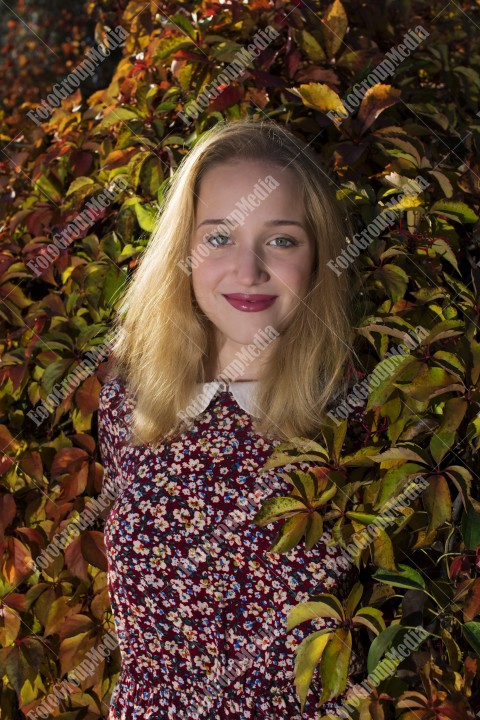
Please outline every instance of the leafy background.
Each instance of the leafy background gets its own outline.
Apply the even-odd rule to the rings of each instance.
[[[292,476],[293,496],[319,517],[315,493],[337,487],[321,507],[335,522],[336,540],[346,545],[419,473],[430,484],[399,522],[363,551],[359,559],[360,581],[345,608],[323,602],[315,610],[339,621],[328,637],[319,668],[331,695],[342,689],[342,672],[332,675],[332,649],[346,646],[347,633],[359,634],[368,649],[368,671],[402,639],[406,627],[423,625],[430,637],[366,698],[358,710],[362,718],[416,720],[472,719],[480,706],[478,659],[480,653],[479,380],[479,96],[479,3],[400,1],[382,3],[263,0],[214,2],[81,1],[67,3],[18,0],[8,8],[2,3],[5,21],[0,31],[1,109],[0,114],[0,276],[2,457],[0,462],[1,606],[0,618],[1,716],[23,719],[114,627],[108,597],[101,515],[45,569],[31,572],[28,565],[101,489],[102,471],[97,442],[98,393],[108,368],[105,361],[38,426],[27,414],[92,351],[105,343],[116,300],[145,246],[163,193],[178,163],[203,133],[223,118],[274,118],[313,145],[341,201],[359,229],[365,227],[408,180],[420,174],[430,185],[417,199],[398,202],[399,219],[355,260],[364,280],[366,312],[358,322],[356,348],[360,361],[349,372],[357,383],[379,365],[408,329],[420,325],[428,331],[421,343],[334,432],[325,430],[324,442],[312,445],[295,438],[271,462],[280,466],[292,457],[308,457],[317,471],[304,477]],[[83,58],[117,24],[129,30],[128,39],[48,119],[37,126],[26,116]],[[377,65],[408,30],[421,24],[430,35],[384,82],[374,87],[351,118],[336,127],[326,113]],[[271,24],[280,36],[187,128],[178,115],[261,29]],[[120,666],[118,649],[51,713],[64,719],[105,717]],[[37,277],[27,263],[42,255],[53,237],[118,175],[128,179],[129,187]],[[277,513],[279,533],[295,544],[309,529],[298,508],[290,514]],[[348,652],[338,655],[338,668],[346,665]]]

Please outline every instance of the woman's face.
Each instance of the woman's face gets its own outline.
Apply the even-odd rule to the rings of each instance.
[[[257,331],[270,325],[279,332],[286,328],[292,319],[295,310],[306,295],[314,257],[313,243],[308,237],[299,185],[292,172],[276,164],[263,161],[239,160],[213,167],[202,179],[196,203],[195,225],[190,247],[193,289],[198,305],[217,329],[217,336],[226,356],[249,344]],[[228,298],[231,294],[249,296],[255,300],[257,296],[266,296],[257,303],[242,299]]]

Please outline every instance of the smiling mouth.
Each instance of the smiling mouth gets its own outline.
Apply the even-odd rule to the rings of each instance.
[[[227,294],[223,295],[229,304],[240,311],[247,312],[256,312],[264,310],[271,306],[278,297],[274,295],[256,294],[240,294]]]

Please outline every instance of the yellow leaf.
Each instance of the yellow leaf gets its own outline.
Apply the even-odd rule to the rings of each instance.
[[[304,707],[314,670],[321,657],[330,638],[331,631],[326,629],[316,632],[304,639],[297,649],[295,661],[295,686],[299,697],[301,701],[301,707],[302,713]]]
[[[335,0],[327,9],[322,22],[322,28],[327,56],[329,58],[333,57],[343,44],[343,40],[348,26],[348,19],[343,6],[340,0]]]
[[[305,106],[312,107],[325,113],[329,111],[335,111],[344,116],[348,114],[338,94],[332,90],[328,85],[321,83],[311,83],[307,84],[303,84],[298,88],[289,88],[289,91],[299,96],[302,100]]]
[[[333,596],[328,596],[331,600],[327,602],[321,601],[309,601],[301,603],[292,609],[289,614],[287,620],[287,632],[303,622],[317,618],[332,618],[341,623],[344,619],[343,609],[339,601]],[[334,604],[332,600],[336,600]],[[338,606],[336,609],[334,605]]]
[[[404,196],[400,201],[392,205],[388,205],[388,210],[399,210],[411,208],[418,207],[423,205],[423,201],[417,197],[411,196]]]
[[[352,636],[350,630],[346,629],[338,629],[329,637],[329,642],[322,654],[320,669],[322,685],[322,694],[320,700],[321,703],[342,693],[346,689],[349,665],[352,647]]]

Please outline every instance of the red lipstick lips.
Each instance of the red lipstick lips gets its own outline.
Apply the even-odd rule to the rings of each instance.
[[[264,310],[271,306],[276,299],[277,296],[273,295],[257,294],[242,294],[237,293],[233,294],[225,294],[224,297],[232,306],[241,311],[246,312],[256,312]]]

